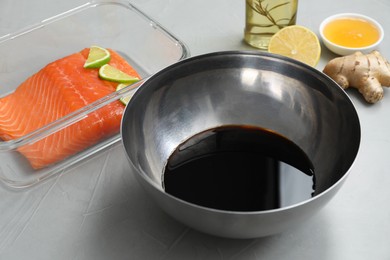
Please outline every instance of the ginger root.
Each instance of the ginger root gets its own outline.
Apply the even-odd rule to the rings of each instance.
[[[375,103],[383,98],[383,86],[390,87],[390,63],[377,51],[373,51],[370,53],[365,55],[361,52],[357,52],[351,55],[336,58],[330,61],[325,67],[323,71],[326,74],[334,80],[344,89],[351,87],[357,88],[367,102],[371,103]]]

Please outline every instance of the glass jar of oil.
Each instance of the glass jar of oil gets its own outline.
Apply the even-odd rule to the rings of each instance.
[[[270,39],[276,32],[285,27],[296,23],[298,0],[246,0],[246,19],[244,35],[244,40],[250,45],[257,48],[266,50]]]

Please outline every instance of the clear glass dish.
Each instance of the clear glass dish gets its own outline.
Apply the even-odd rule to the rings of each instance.
[[[47,19],[11,34],[0,37],[0,54],[2,58],[0,62],[0,97],[10,94],[26,79],[49,63],[60,58],[79,51],[92,45],[97,45],[114,49],[124,57],[138,72],[144,79],[169,65],[189,56],[189,52],[184,43],[179,40],[160,25],[130,3],[126,1],[118,1],[96,0]],[[75,123],[86,118],[90,114],[132,92],[134,87],[138,87],[138,83],[113,93],[81,109],[20,138],[9,141],[0,141],[0,181],[8,187],[18,189],[28,188],[42,181],[76,165],[87,158],[106,152],[109,147],[120,143],[119,128],[118,133],[78,153],[59,162],[38,170],[34,170],[19,150],[34,144]]]

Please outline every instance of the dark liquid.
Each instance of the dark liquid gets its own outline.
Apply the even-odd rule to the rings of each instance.
[[[256,211],[280,208],[297,203],[312,197],[314,186],[314,168],[307,156],[300,148],[291,141],[276,133],[258,127],[230,125],[211,129],[193,136],[177,148],[168,160],[163,177],[163,185],[166,192],[185,201],[210,208],[237,211]]]

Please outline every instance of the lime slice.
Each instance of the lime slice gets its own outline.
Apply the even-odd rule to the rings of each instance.
[[[112,81],[122,83],[133,83],[139,81],[139,79],[140,78],[131,76],[116,68],[108,64],[106,64],[99,68],[99,76],[103,79],[110,81]]]
[[[106,49],[102,48],[98,46],[91,46],[90,49],[87,59],[84,65],[84,68],[98,68],[109,62],[111,57],[110,54],[110,52]]]
[[[292,25],[284,28],[276,33],[270,40],[268,50],[271,53],[279,54],[285,56],[298,60],[307,64],[314,67],[318,64],[320,58],[321,52],[321,48],[320,43],[316,34],[307,28],[302,26],[296,25]]]
[[[135,91],[126,96],[121,97],[120,100],[124,105],[127,105],[132,97],[134,95]],[[116,89],[116,91],[117,91],[126,87],[130,85],[129,84],[125,84],[121,83],[120,85],[119,83]]]

